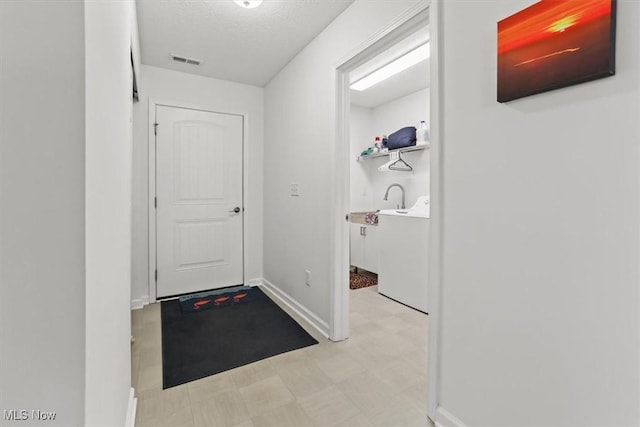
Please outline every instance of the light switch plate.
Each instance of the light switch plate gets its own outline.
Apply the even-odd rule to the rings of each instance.
[[[290,186],[290,195],[293,196],[299,196],[300,194],[300,187],[299,183],[291,183]]]

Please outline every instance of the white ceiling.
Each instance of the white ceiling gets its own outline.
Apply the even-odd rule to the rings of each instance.
[[[369,108],[374,108],[399,98],[429,87],[430,81],[430,60],[427,59],[363,91],[350,90],[351,104]],[[354,82],[427,42],[430,36],[429,26],[425,26],[358,67],[350,72],[350,82]]]
[[[351,4],[354,0],[265,0],[259,8],[249,9],[241,8],[232,0],[136,0],[141,48],[141,62],[145,64],[221,79],[259,86],[263,86],[335,18]],[[196,66],[175,62],[170,58],[170,54],[201,60],[203,64]]]
[[[427,59],[363,91],[350,90],[351,104],[369,108],[374,108],[399,98],[429,87],[430,65],[430,60]]]

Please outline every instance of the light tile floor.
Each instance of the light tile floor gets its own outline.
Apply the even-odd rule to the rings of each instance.
[[[183,427],[340,426],[407,427],[428,425],[426,410],[427,316],[379,295],[375,286],[351,291],[351,337],[346,341],[334,343],[323,337],[302,319],[283,306],[320,344],[280,355],[166,390],[162,390],[160,304],[153,304],[132,312],[132,328],[135,340],[132,346],[132,382],[138,397],[136,427]]]

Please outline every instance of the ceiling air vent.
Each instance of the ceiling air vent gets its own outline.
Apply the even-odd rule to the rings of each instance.
[[[172,59],[177,62],[189,64],[198,66],[200,65],[202,61],[194,59],[183,57],[185,56],[173,55],[175,54],[170,54],[171,59]]]

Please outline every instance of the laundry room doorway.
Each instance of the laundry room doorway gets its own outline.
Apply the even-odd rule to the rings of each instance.
[[[439,1],[421,2],[411,8],[336,64],[335,69],[336,107],[336,132],[334,153],[335,175],[333,182],[334,198],[333,226],[331,307],[330,324],[330,337],[334,342],[348,339],[351,335],[350,267],[351,255],[350,235],[359,233],[352,233],[352,196],[369,196],[362,193],[352,193],[351,183],[352,177],[350,165],[355,157],[351,142],[351,107],[353,84],[391,63],[385,60],[358,77],[351,74],[360,67],[427,26],[430,52],[428,110],[426,120],[429,125],[430,142],[428,150],[416,151],[415,156],[427,156],[428,160],[416,163],[427,167],[429,175],[428,193],[415,193],[413,201],[408,201],[405,210],[400,206],[396,207],[396,202],[404,205],[403,192],[395,185],[386,185],[383,194],[384,199],[393,198],[393,208],[382,208],[398,210],[398,216],[417,206],[419,200],[428,200],[430,205],[428,237],[420,238],[421,247],[429,249],[423,251],[419,262],[428,266],[428,272],[421,272],[420,276],[427,276],[428,302],[416,310],[428,313],[428,326],[424,336],[426,353],[423,372],[427,377],[426,407],[429,417],[433,420],[439,407],[440,338],[441,270],[442,249],[440,244],[442,231],[442,191],[443,183],[441,133],[441,91],[440,68],[441,42],[438,38],[439,31]],[[381,234],[376,232],[379,258],[378,268],[385,261],[384,250],[386,244],[380,240]],[[382,167],[389,167],[395,162],[409,157],[397,150],[398,158],[390,158]],[[376,153],[373,141],[367,141],[373,152],[360,152],[357,156],[365,156]],[[368,230],[362,232],[364,239],[372,234]],[[368,226],[355,224],[359,228]]]

